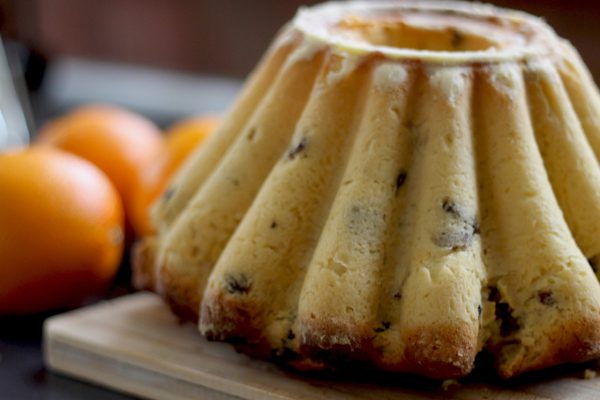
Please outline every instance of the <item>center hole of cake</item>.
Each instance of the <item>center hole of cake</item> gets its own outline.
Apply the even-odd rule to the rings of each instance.
[[[510,39],[499,33],[498,27],[484,21],[470,20],[466,24],[462,21],[457,21],[457,17],[423,16],[409,16],[400,16],[369,18],[354,16],[348,16],[331,28],[334,33],[356,41],[378,46],[427,51],[450,51],[448,52],[498,50],[506,46]]]

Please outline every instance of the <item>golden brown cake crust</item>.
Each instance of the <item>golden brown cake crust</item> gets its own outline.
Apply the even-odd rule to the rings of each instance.
[[[571,319],[562,323],[558,323],[553,332],[548,335],[546,346],[542,348],[540,353],[529,356],[525,354],[515,358],[509,363],[503,364],[500,358],[497,368],[500,375],[504,378],[509,378],[525,372],[537,370],[564,363],[576,363],[583,362],[600,357],[600,315],[588,318]]]
[[[157,238],[153,237],[145,237],[135,243],[132,249],[132,278],[134,287],[139,290],[146,290],[155,291],[156,289],[155,275],[154,271],[156,259],[155,261],[157,249]]]
[[[368,362],[378,356],[377,350],[373,346],[372,340],[376,333],[371,326],[358,324],[354,325],[342,325],[330,323],[326,321],[311,320],[311,321],[301,321],[300,344],[300,351],[302,355],[310,359],[317,360],[333,367],[343,367],[348,363],[353,364],[357,362]]]
[[[239,338],[243,338],[244,342],[257,344],[263,341],[263,335],[260,327],[255,327],[255,322],[258,318],[259,307],[250,305],[247,299],[238,299],[233,296],[220,294],[213,296],[205,296],[201,308],[200,326],[204,335],[210,340],[222,340],[236,342]],[[266,353],[262,358],[269,357]]]
[[[199,316],[200,290],[195,279],[178,275],[173,276],[170,269],[162,265],[159,272],[162,283],[161,293],[172,310],[182,321],[198,322]]]
[[[439,325],[423,327],[419,329],[415,329],[406,336],[406,358],[408,366],[407,371],[416,372],[435,379],[445,379],[462,377],[470,373],[473,368],[477,351],[476,345],[477,341],[477,336],[469,327],[462,324],[439,324]]]
[[[163,296],[165,300],[173,312],[183,321],[198,322],[198,312],[199,296],[197,288],[192,284],[186,284],[182,281],[180,276],[174,277],[170,276],[168,269],[164,268],[160,269],[160,278],[161,282],[156,282],[157,274],[157,268],[161,267],[157,260],[158,246],[157,238],[153,237],[146,237],[136,242],[133,247],[132,256],[132,279],[134,287],[139,290],[146,290],[153,291]],[[169,290],[162,290],[161,287],[164,287],[170,283]]]

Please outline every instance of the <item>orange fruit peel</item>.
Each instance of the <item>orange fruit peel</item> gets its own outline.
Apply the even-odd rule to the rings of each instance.
[[[92,164],[80,158],[61,151],[45,148],[32,148],[19,151],[0,153],[0,198],[2,202],[0,209],[0,314],[13,314],[45,311],[51,309],[76,305],[86,297],[100,292],[111,282],[117,271],[123,253],[123,208],[117,192],[106,175]]]
[[[142,171],[161,154],[163,146],[163,140],[161,132],[151,121],[140,115],[117,107],[104,105],[90,105],[75,109],[66,115],[51,121],[42,127],[34,143],[38,146],[47,145],[56,147],[77,155],[93,163],[107,175],[118,191],[122,199],[128,215],[134,185]]]

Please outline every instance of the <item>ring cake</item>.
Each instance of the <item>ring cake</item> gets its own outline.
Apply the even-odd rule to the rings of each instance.
[[[334,2],[303,9],[280,33],[252,75],[221,127],[188,161],[153,210],[157,234],[140,242],[135,255],[136,286],[159,292],[181,318],[198,320],[200,332],[210,339],[233,342],[243,351],[259,357],[280,359],[302,369],[360,367],[418,374],[444,379],[468,375],[480,351],[490,352],[502,378],[563,363],[584,361],[600,356],[600,287],[594,271],[600,259],[600,99],[597,88],[575,50],[542,21],[526,14],[472,2]]]

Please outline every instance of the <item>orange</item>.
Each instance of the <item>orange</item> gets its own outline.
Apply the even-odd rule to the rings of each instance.
[[[35,143],[39,145],[45,144],[55,146],[80,156],[90,161],[102,170],[110,179],[119,192],[126,208],[131,201],[130,197],[132,188],[145,166],[159,155],[162,149],[163,143],[161,132],[154,124],[142,116],[126,110],[112,106],[98,105],[80,107],[62,117],[54,120],[43,126]]]
[[[121,259],[123,248],[123,211],[119,195],[108,178],[94,165],[80,158],[65,152],[49,148],[31,148],[0,154],[0,313],[5,314],[36,312],[76,305],[89,295],[97,294],[109,284],[115,275]]]
[[[166,131],[165,144],[162,152],[156,159],[140,176],[134,187],[132,197],[131,212],[130,216],[133,227],[138,236],[148,235],[154,232],[149,213],[152,204],[166,189],[169,182],[173,175],[187,158],[191,152],[199,146],[218,125],[220,119],[210,116],[200,116],[186,119],[176,124]]]

